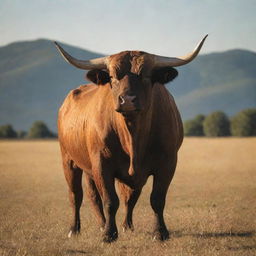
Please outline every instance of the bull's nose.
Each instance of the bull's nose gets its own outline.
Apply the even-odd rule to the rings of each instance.
[[[127,104],[128,105],[133,104],[135,102],[136,96],[130,95],[122,95],[124,96],[119,96],[119,100],[121,105]]]

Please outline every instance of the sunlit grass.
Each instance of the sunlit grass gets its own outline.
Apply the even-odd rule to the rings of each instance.
[[[134,212],[135,231],[124,233],[119,229],[120,234],[117,242],[108,245],[101,243],[101,235],[89,206],[86,197],[81,211],[82,219],[82,234],[76,239],[68,239],[67,235],[71,213],[69,205],[66,185],[62,170],[59,148],[57,141],[0,141],[0,255],[95,255],[247,255],[256,255],[256,202],[256,138],[239,139],[235,138],[221,139],[190,138],[185,140],[179,155],[179,161],[176,173],[168,194],[165,212],[166,223],[171,233],[171,239],[163,243],[152,241],[151,236],[153,215],[149,202],[149,196],[151,189],[151,178],[145,187]],[[121,204],[117,216],[117,221],[119,228],[123,218],[123,209]]]

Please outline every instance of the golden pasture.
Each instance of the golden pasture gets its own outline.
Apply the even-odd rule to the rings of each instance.
[[[153,216],[149,201],[151,186],[150,178],[145,187],[134,212],[135,231],[124,233],[119,229],[119,239],[111,244],[102,244],[101,239],[101,233],[98,228],[86,197],[81,210],[82,232],[78,238],[67,238],[71,215],[71,211],[68,200],[67,187],[63,176],[58,141],[0,141],[0,255],[34,255],[166,255],[247,255],[256,255],[256,138],[247,138],[243,139],[235,138],[216,139],[198,138],[186,138],[180,151],[178,164],[175,176],[170,187],[166,203],[165,214],[166,223],[171,233],[171,238],[166,242],[159,242],[153,241],[151,236]],[[123,209],[121,204],[117,216],[117,223],[119,227],[123,218]]]

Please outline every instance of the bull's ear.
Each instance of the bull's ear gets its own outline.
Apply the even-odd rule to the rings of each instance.
[[[94,83],[98,85],[103,85],[109,82],[110,81],[110,77],[108,73],[105,71],[97,69],[92,69],[94,70],[90,70],[86,75],[86,78]]]
[[[171,81],[177,77],[178,76],[178,72],[175,68],[169,67],[160,67],[162,68],[157,68],[153,69],[151,78],[153,85],[156,82],[158,82],[162,84],[165,84]]]

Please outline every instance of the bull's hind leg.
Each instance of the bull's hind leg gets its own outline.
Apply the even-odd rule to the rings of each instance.
[[[103,230],[104,229],[106,220],[104,215],[102,202],[101,197],[93,179],[85,173],[86,192],[87,195],[96,214],[97,220],[100,226],[101,230]]]
[[[133,221],[133,210],[141,193],[141,189],[134,190],[130,188],[124,184],[118,182],[118,183],[120,194],[124,202],[125,210],[125,218],[122,225],[123,229],[123,231],[127,231],[125,230],[129,229],[132,231],[134,230]]]
[[[80,233],[80,209],[82,202],[83,198],[82,181],[82,175],[83,171],[77,166],[75,164],[72,160],[67,159],[63,159],[63,164],[65,177],[69,187],[69,197],[71,205],[73,212],[73,218],[68,236],[69,237]]]

